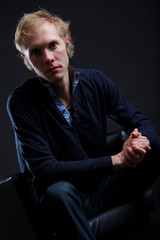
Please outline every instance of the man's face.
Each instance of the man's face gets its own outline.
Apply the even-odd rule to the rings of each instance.
[[[67,52],[66,47],[69,43],[69,38],[68,36],[65,40],[61,38],[54,24],[45,21],[35,27],[34,28],[30,34],[23,37],[23,43],[25,48],[24,53],[24,57],[26,60],[37,74],[44,79],[50,82],[50,83],[54,83],[58,80],[62,80],[63,79],[67,76],[68,72],[68,70],[67,72],[69,60]]]

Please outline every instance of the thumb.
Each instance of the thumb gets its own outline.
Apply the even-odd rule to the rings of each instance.
[[[132,138],[136,138],[136,137],[140,136],[140,134],[137,128],[135,128],[130,135]]]

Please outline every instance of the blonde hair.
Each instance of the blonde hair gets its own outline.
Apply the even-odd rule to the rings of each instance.
[[[29,35],[37,23],[38,24],[42,23],[42,21],[47,21],[54,24],[56,27],[61,37],[65,40],[68,35],[70,39],[70,43],[71,44],[67,45],[67,51],[68,57],[72,57],[74,53],[74,45],[72,41],[71,35],[69,27],[70,26],[70,22],[64,21],[59,17],[50,13],[47,11],[43,9],[36,12],[25,14],[24,15],[19,22],[16,29],[15,36],[15,40],[14,42],[17,49],[20,53],[22,55],[24,55],[24,51],[23,38],[25,35]],[[27,67],[31,70],[33,70],[32,69],[29,63],[24,58],[24,62]]]

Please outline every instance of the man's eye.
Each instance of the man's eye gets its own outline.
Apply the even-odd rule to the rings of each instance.
[[[56,42],[52,42],[50,45],[51,48],[55,48],[57,45],[57,43]]]

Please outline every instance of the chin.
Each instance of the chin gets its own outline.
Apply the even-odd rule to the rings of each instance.
[[[64,75],[60,74],[55,74],[55,75],[49,78],[48,77],[48,81],[53,82],[51,83],[55,82],[60,81],[64,78]]]

